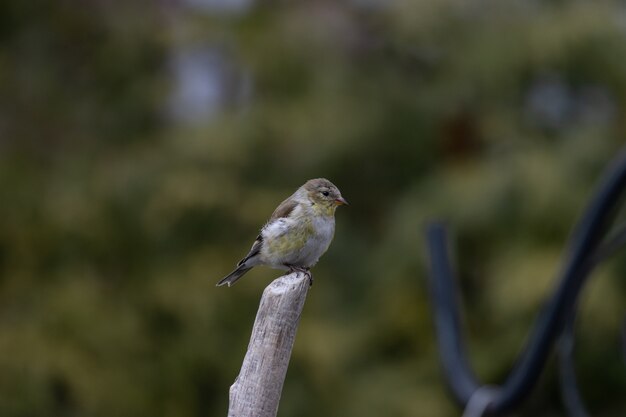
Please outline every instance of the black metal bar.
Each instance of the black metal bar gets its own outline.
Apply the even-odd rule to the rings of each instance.
[[[502,386],[490,409],[496,415],[505,413],[516,407],[530,392],[541,372],[556,340],[562,332],[567,317],[573,314],[579,294],[595,263],[591,261],[608,229],[618,208],[626,187],[626,152],[623,152],[609,168],[603,178],[594,197],[571,237],[561,276],[550,301],[537,320],[525,349],[520,355],[517,363]],[[448,254],[447,232],[441,223],[431,223],[427,230],[427,240],[430,252],[431,276],[430,282],[436,329],[440,345],[442,362],[447,381],[458,402],[465,406],[479,385],[467,360],[466,350],[460,332],[458,306],[451,264]]]
[[[574,335],[575,315],[571,315],[568,319],[557,345],[558,352],[559,372],[562,399],[569,417],[590,417],[587,411],[579,391],[574,366]]]
[[[561,396],[569,417],[590,417],[580,392],[577,381],[574,363],[575,328],[576,314],[574,311],[569,317],[557,344],[557,351],[559,370],[559,377],[561,389]],[[622,247],[626,244],[626,226],[621,225],[604,241],[590,258],[589,261],[595,266],[613,255]]]
[[[473,392],[478,388],[479,384],[468,362],[460,326],[459,304],[455,290],[454,275],[452,271],[444,225],[440,223],[434,223],[428,226],[427,234],[431,249],[430,265],[432,277],[438,277],[432,280],[430,287],[432,299],[437,301],[432,305],[434,312],[434,317],[440,353],[443,359],[442,364],[446,376],[446,380],[456,399],[463,405],[467,404]]]

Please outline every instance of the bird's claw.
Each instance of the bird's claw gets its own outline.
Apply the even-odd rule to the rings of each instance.
[[[304,274],[308,278],[309,282],[309,286],[313,286],[313,276],[309,268],[301,267],[297,267],[289,265],[289,272],[291,273],[296,272],[300,272]]]

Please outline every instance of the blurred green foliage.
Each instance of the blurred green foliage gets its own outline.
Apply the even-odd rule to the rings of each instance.
[[[338,211],[335,242],[315,270],[316,281],[305,308],[283,394],[279,416],[376,417],[459,416],[441,380],[426,294],[423,225],[428,218],[443,216],[454,229],[472,357],[481,379],[502,382],[521,348],[531,324],[554,283],[564,243],[604,165],[618,152],[626,132],[626,50],[623,1],[531,1],[259,2],[238,10],[203,9],[184,2],[18,1],[0,2],[0,416],[179,417],[226,415],[229,386],[239,370],[262,289],[280,272],[256,269],[231,290],[213,286],[245,252],[274,207],[308,178],[325,176],[337,184],[352,206]],[[578,334],[577,366],[584,395],[595,416],[623,416],[626,375],[617,336],[624,311],[626,262],[621,255],[599,270],[585,292]],[[172,58],[188,48],[208,48],[227,63],[218,109],[198,118],[174,117],[170,99],[177,87]],[[519,415],[564,415],[552,365]]]

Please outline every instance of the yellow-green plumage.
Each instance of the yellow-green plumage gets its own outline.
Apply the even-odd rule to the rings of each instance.
[[[265,250],[266,256],[273,257],[282,256],[286,254],[301,250],[306,244],[308,240],[314,233],[311,220],[307,218],[298,219],[299,223],[295,226],[287,233],[275,237],[275,238],[268,241]]]

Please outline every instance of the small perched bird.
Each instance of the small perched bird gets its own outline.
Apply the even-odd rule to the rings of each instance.
[[[335,226],[334,214],[338,206],[348,204],[336,186],[326,179],[321,178],[309,180],[276,208],[269,220],[262,228],[260,233],[254,242],[249,252],[237,265],[236,269],[217,283],[217,286],[226,285],[230,286],[251,269],[258,265],[264,265],[278,269],[303,272],[307,275],[311,285],[313,281],[309,269],[317,263],[319,259],[327,250],[333,238]]]

